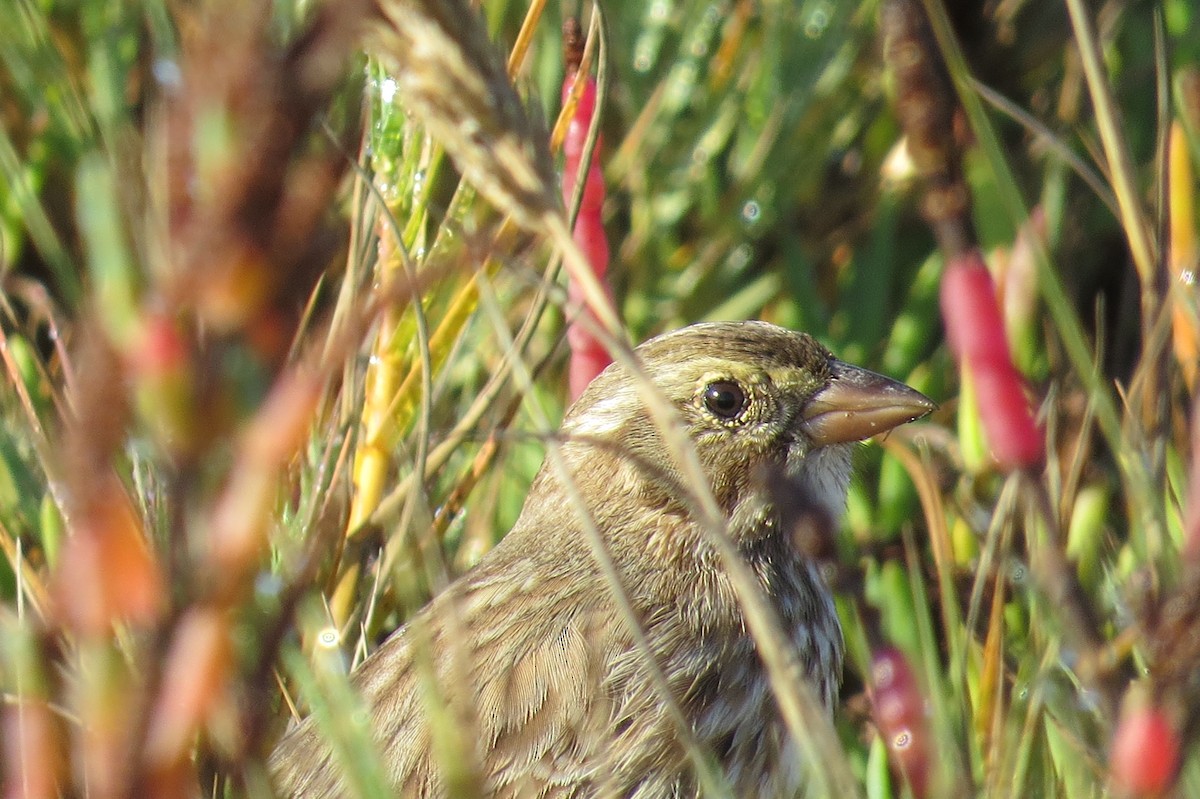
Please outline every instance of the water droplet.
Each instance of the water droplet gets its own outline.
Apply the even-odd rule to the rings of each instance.
[[[761,207],[757,201],[751,200],[745,203],[742,208],[742,216],[744,221],[750,224],[757,222],[761,216]]]
[[[163,58],[154,60],[152,67],[152,73],[156,81],[164,87],[171,89],[178,89],[182,84],[182,73],[178,64],[174,60]]]
[[[676,63],[671,76],[665,100],[668,107],[678,109],[684,108],[694,100],[693,89],[696,81],[697,71],[696,62],[689,62]]]
[[[317,635],[317,645],[323,648],[329,649],[333,649],[337,648],[340,642],[340,634],[336,627],[329,626],[319,631]]]
[[[805,20],[804,25],[804,29],[805,35],[812,39],[820,38],[827,30],[831,21],[831,9],[827,3],[818,3],[812,9]]]
[[[387,77],[380,82],[379,89],[379,93],[381,101],[386,104],[391,104],[395,97],[398,87],[397,82],[392,77]]]
[[[650,69],[652,61],[650,55],[646,52],[640,51],[634,55],[633,66],[635,71],[645,73]]]
[[[894,738],[892,744],[892,749],[904,749],[908,748],[912,741],[912,733],[908,730],[901,730]]]

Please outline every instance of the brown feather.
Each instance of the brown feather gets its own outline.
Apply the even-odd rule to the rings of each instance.
[[[438,762],[428,720],[431,693],[450,705],[464,725],[487,795],[498,797],[695,797],[700,788],[686,745],[602,574],[562,476],[548,462],[537,476],[517,525],[476,569],[459,579],[370,657],[353,678],[371,710],[372,727],[399,796],[445,797],[447,764]],[[629,373],[615,364],[593,382],[564,420],[562,457],[604,542],[652,651],[693,737],[723,772],[735,797],[794,796],[802,773],[731,582],[703,532],[691,517],[687,491]],[[715,497],[728,516],[730,534],[777,613],[818,696],[831,707],[840,680],[843,645],[832,597],[813,564],[791,546],[788,527],[760,478],[765,471],[783,475],[820,508],[836,515],[844,504],[852,443],[816,447],[805,435],[803,408],[831,382],[832,356],[810,337],[761,323],[697,325],[653,340],[637,350],[652,381],[675,407],[691,437]],[[347,793],[326,746],[310,719],[284,738],[271,760],[273,775],[285,796],[328,797]],[[744,388],[747,403],[735,420],[715,415],[704,403],[706,389],[722,379]],[[421,681],[417,647],[426,640],[437,691]]]

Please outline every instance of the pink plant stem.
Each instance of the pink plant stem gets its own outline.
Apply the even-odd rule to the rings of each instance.
[[[1044,437],[1034,418],[1021,376],[1013,362],[992,278],[977,249],[972,249],[951,259],[943,276],[940,295],[942,312],[950,345],[961,367],[974,381],[980,417],[994,458],[1002,469],[1008,470],[1037,467],[1044,460]]]
[[[611,361],[607,350],[591,331],[600,327],[592,312],[585,308],[582,288],[572,279],[568,285],[569,308],[578,310],[568,324],[567,337],[571,352],[569,368],[569,399],[574,402],[586,387]],[[601,217],[605,193],[602,173],[599,164],[600,142],[598,141],[586,174],[582,200],[572,236],[586,256],[597,278],[612,301],[611,287],[606,278],[610,252]],[[589,76],[563,141],[564,169],[562,188],[564,202],[569,208],[575,192],[577,178],[589,128],[595,112],[596,98],[595,80]],[[564,81],[562,95],[564,104],[572,92],[577,74],[571,69]]]
[[[1200,420],[1195,414],[1200,413],[1200,394],[1193,405],[1193,421],[1191,443],[1191,468],[1184,519],[1184,531],[1183,551],[1185,559],[1193,564],[1200,562]]]
[[[924,696],[907,659],[897,647],[885,645],[872,650],[869,688],[875,722],[887,746],[889,759],[895,769],[907,780],[914,796],[920,799],[929,795],[933,774],[930,744],[930,733]]]

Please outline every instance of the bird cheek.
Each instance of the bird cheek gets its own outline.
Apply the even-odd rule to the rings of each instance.
[[[781,461],[782,470],[787,475],[793,477],[804,471],[806,461],[812,452],[811,443],[804,437],[800,437],[791,442],[783,449]]]

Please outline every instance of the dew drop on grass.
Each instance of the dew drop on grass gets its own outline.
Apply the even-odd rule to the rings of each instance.
[[[676,65],[672,73],[666,94],[665,100],[668,107],[674,109],[681,109],[685,107],[694,99],[692,95],[697,76],[697,68],[695,62],[681,62]]]
[[[837,577],[837,567],[831,562],[822,562],[818,568],[824,580],[832,585]],[[743,246],[749,251],[748,245],[743,245],[738,249],[741,250]]]
[[[336,627],[326,627],[319,631],[316,637],[317,645],[326,649],[336,649],[340,643],[340,635]]]
[[[827,32],[832,17],[830,5],[826,2],[820,2],[814,4],[809,10],[804,22],[804,34],[811,39],[818,39]]]
[[[757,201],[751,200],[744,203],[741,213],[743,219],[746,224],[752,226],[761,218],[762,212],[761,207]]]
[[[182,72],[177,62],[167,58],[161,58],[154,61],[151,69],[155,79],[161,86],[171,89],[179,89],[182,84]]]
[[[379,83],[378,89],[380,98],[383,103],[389,104],[393,102],[398,88],[396,81],[390,77],[385,77]]]

